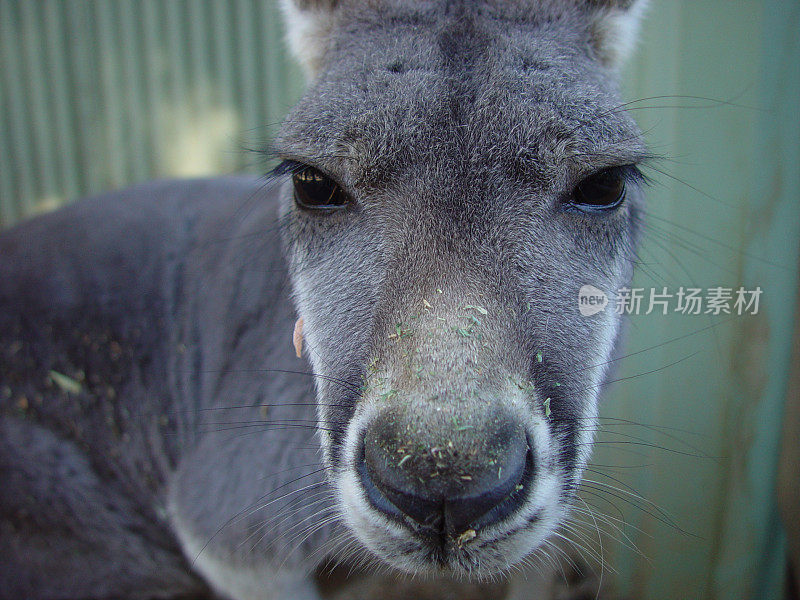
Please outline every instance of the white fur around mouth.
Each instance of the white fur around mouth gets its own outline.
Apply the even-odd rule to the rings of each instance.
[[[413,532],[411,528],[383,514],[372,505],[363,486],[357,467],[358,440],[363,431],[363,424],[369,421],[369,411],[362,411],[350,423],[344,446],[343,466],[336,483],[338,499],[346,523],[365,547],[381,560],[402,571],[417,574],[448,572],[453,575],[480,578],[494,575],[499,571],[507,570],[533,552],[557,526],[564,516],[565,508],[559,499],[564,479],[556,466],[548,427],[542,418],[531,417],[529,430],[537,441],[533,450],[537,464],[537,470],[524,503],[520,508],[500,521],[477,531],[469,530],[465,537],[451,541],[442,549],[435,549]]]

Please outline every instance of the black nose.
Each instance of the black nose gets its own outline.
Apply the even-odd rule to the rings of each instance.
[[[523,500],[534,468],[532,455],[524,429],[509,419],[493,419],[491,427],[472,432],[472,438],[468,435],[443,436],[439,444],[399,438],[393,420],[388,426],[379,421],[367,430],[364,440],[364,451],[359,466],[363,486],[372,505],[389,516],[409,523],[421,534],[439,539],[445,536],[457,537],[470,530],[476,531],[501,520],[517,509]]]

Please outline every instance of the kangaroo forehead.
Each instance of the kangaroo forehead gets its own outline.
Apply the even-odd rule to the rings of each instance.
[[[330,33],[322,82],[350,82],[360,75],[367,84],[371,79],[385,88],[394,80],[410,85],[425,73],[439,81],[467,83],[474,79],[474,86],[484,85],[489,74],[503,74],[511,80],[533,74],[533,83],[555,77],[575,83],[607,85],[606,74],[598,73],[598,64],[594,61],[589,32],[572,16],[544,17],[536,12],[529,18],[512,19],[504,12],[481,10],[478,3],[452,2],[430,3],[420,2],[421,8],[434,3],[437,10],[404,7],[391,10],[378,10],[344,13]],[[447,10],[449,4],[458,4],[462,8]]]
[[[373,31],[360,20],[342,24],[341,40],[331,45],[332,64],[289,116],[277,144],[278,151],[293,158],[323,157],[318,167],[344,160],[348,163],[331,167],[366,173],[391,170],[400,162],[429,161],[438,157],[469,159],[486,164],[484,153],[498,160],[515,159],[521,168],[538,171],[575,156],[584,161],[593,156],[600,162],[626,162],[625,157],[645,152],[634,123],[619,107],[615,88],[587,52],[580,35],[551,24],[500,26],[497,21],[477,18],[446,18],[433,30],[396,24]]]
[[[469,18],[486,22],[499,22],[505,27],[513,24],[534,25],[551,22],[585,23],[592,12],[603,5],[607,8],[621,8],[632,4],[633,0],[507,0],[501,2],[494,0],[338,0],[339,13],[349,20],[357,19],[367,23],[376,23],[389,26],[396,24],[412,25],[432,30],[440,23]]]

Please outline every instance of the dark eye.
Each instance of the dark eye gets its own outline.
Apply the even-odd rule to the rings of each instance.
[[[347,205],[350,199],[337,183],[313,167],[303,167],[293,173],[292,178],[295,193],[294,195],[296,204],[300,207],[307,210],[328,211],[340,209]]]
[[[591,210],[607,210],[615,208],[621,204],[624,199],[626,190],[624,168],[609,168],[590,175],[580,182],[573,191],[569,203],[579,208]]]

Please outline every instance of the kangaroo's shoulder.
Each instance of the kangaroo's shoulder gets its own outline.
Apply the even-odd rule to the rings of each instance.
[[[198,329],[198,321],[238,323],[243,309],[229,298],[238,288],[227,285],[237,267],[231,257],[241,256],[244,244],[257,244],[263,255],[259,259],[271,264],[282,260],[276,244],[262,243],[247,234],[273,228],[277,204],[257,178],[230,178],[153,182],[83,200],[55,212],[34,218],[0,235],[0,408],[31,415],[49,427],[64,428],[68,438],[82,439],[85,431],[106,431],[100,442],[112,448],[124,424],[136,417],[110,407],[123,406],[140,410],[186,392],[166,387],[168,369],[193,369],[188,350],[181,355],[181,347],[193,345],[207,347],[189,333]],[[224,318],[219,314],[219,306],[228,308]],[[90,427],[88,414],[97,419]]]
[[[268,194],[262,194],[258,178],[228,177],[214,179],[170,180],[151,182],[81,200],[54,212],[36,217],[0,234],[0,301],[7,305],[21,305],[28,313],[39,307],[51,312],[59,307],[66,309],[84,304],[87,299],[101,300],[107,296],[123,303],[126,290],[135,290],[135,295],[141,298],[158,285],[166,261],[179,259],[187,249],[202,243],[216,232],[223,238],[226,230],[234,229],[233,214],[249,202],[269,211],[274,203]]]

